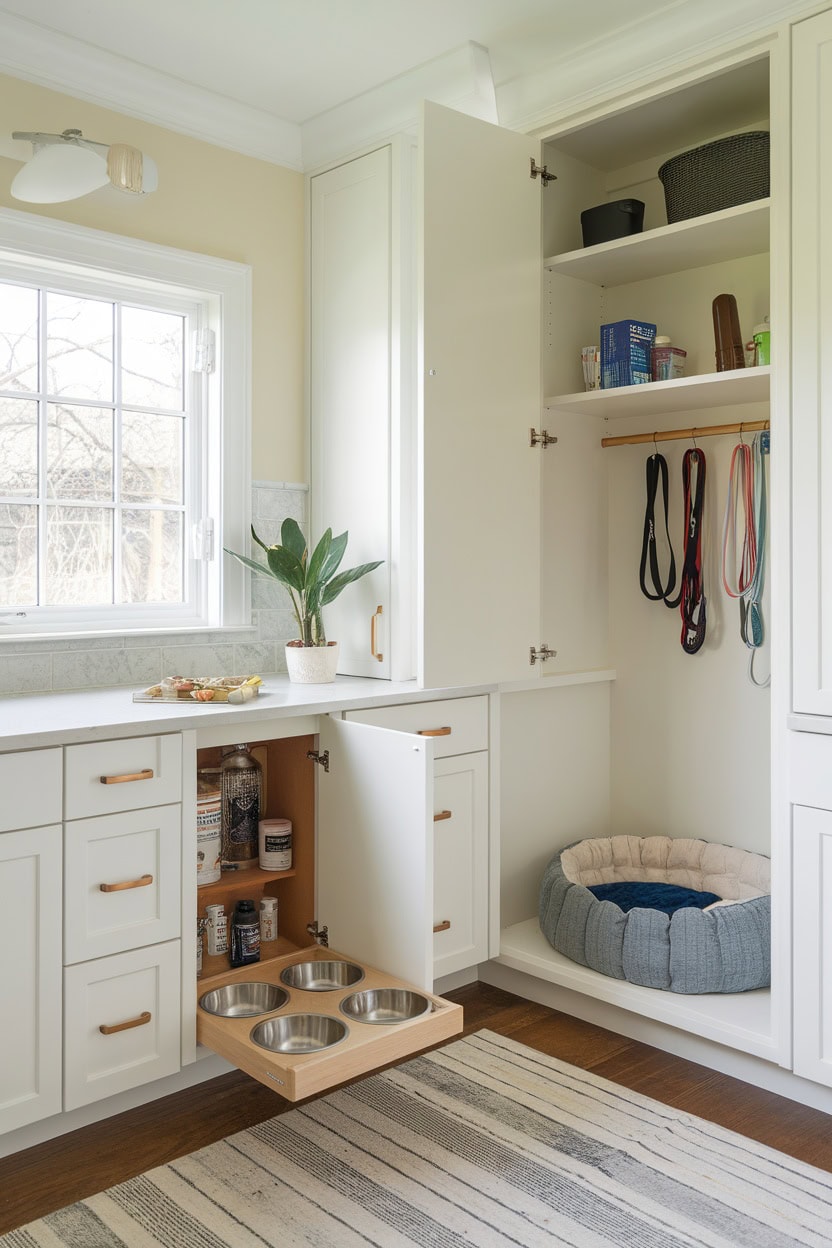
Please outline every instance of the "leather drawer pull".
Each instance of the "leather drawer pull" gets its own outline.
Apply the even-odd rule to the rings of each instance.
[[[433,926],[433,932],[436,933],[448,930],[451,926],[451,923],[448,919],[442,922]]]
[[[110,1035],[127,1030],[139,1027],[150,1023],[152,1016],[149,1011],[145,1011],[136,1018],[132,1019],[113,1025],[100,1025],[99,1030],[101,1034]]]
[[[452,812],[449,810],[443,810],[433,815],[433,821],[436,822],[447,820],[452,818]]]
[[[438,729],[431,729],[419,730],[418,734],[427,737],[438,737],[452,735],[452,728],[448,726],[437,728]]]
[[[145,769],[140,772],[108,776],[104,775],[100,776],[100,783],[105,784],[114,784],[146,780],[152,779],[155,772],[151,769]]]
[[[111,893],[149,886],[153,883],[153,874],[146,874],[137,879],[111,884],[107,884],[103,883],[99,885],[100,891],[104,893]]]

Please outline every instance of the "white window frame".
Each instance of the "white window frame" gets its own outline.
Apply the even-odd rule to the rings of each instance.
[[[200,428],[185,440],[193,489],[191,513],[213,521],[213,551],[210,558],[199,558],[192,532],[184,531],[184,581],[189,587],[190,607],[139,604],[70,609],[36,608],[20,619],[0,607],[0,640],[46,637],[95,636],[240,628],[251,624],[245,569],[235,561],[223,558],[222,546],[243,551],[248,549],[251,473],[250,467],[251,423],[250,378],[251,271],[249,266],[7,209],[0,209],[0,279],[49,286],[62,286],[91,296],[129,303],[130,296],[163,309],[168,302],[187,307],[199,328],[214,331],[216,360],[213,372],[197,373],[187,367],[185,384],[203,389],[196,406]],[[192,360],[193,343],[186,343],[186,365]]]

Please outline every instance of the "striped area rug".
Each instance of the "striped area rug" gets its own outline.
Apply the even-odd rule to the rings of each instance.
[[[287,1248],[298,1244],[329,1248],[484,1248],[568,1245],[577,1248],[764,1248],[832,1244],[832,1176],[706,1122],[679,1112],[492,1033],[484,1031],[275,1118],[1,1237],[2,1248]]]

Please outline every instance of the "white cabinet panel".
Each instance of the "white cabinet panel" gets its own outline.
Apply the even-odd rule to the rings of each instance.
[[[64,960],[66,965],[175,938],[180,935],[181,811],[179,804],[68,822],[65,829]]]
[[[60,821],[62,812],[61,800],[62,768],[61,750],[57,748],[10,753],[0,756],[0,832],[33,827]]]
[[[328,927],[331,945],[348,951],[357,961],[370,965],[411,984],[430,989],[433,981],[431,934],[433,907],[433,741],[372,726],[327,718],[321,721],[320,750],[329,750],[329,771],[319,770],[317,796],[317,920]]]
[[[120,954],[66,968],[64,975],[65,1088],[63,1109],[70,1110],[177,1072],[180,1064],[180,941]]]
[[[832,1086],[832,811],[799,806],[793,807],[794,968],[794,1073]]]
[[[832,325],[832,236],[828,225],[832,216],[832,164],[818,154],[829,152],[832,141],[832,10],[794,26],[793,32],[792,211],[793,230],[792,263],[793,580],[793,702],[795,711],[832,714],[832,494],[826,486],[832,471],[832,359],[828,347]]]
[[[65,752],[65,792],[64,815],[69,820],[177,802],[181,795],[181,736],[173,734],[132,738],[69,746]]]
[[[420,386],[423,393],[423,666],[421,684],[438,687],[529,677],[529,646],[540,642],[540,451],[529,449],[529,428],[540,424],[541,195],[549,193],[530,177],[530,158],[540,159],[537,141],[427,102],[423,122],[423,353]]]
[[[488,749],[488,696],[477,696],[468,698],[448,699],[346,712],[345,719],[404,732],[430,736],[434,742],[434,758],[439,758]]]
[[[474,966],[488,958],[488,755],[481,753],[454,758],[438,759],[435,764],[434,804],[434,974],[436,978]]]
[[[0,942],[0,1017],[3,1021],[2,1059],[0,1063],[0,1132],[9,1131],[59,1112],[61,1105],[61,828],[55,826],[0,834],[0,910],[3,916],[3,938]]]

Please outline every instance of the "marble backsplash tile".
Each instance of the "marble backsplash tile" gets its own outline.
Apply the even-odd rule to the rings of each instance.
[[[167,674],[191,675],[257,673],[263,675],[285,672],[284,643],[297,635],[297,627],[286,591],[263,578],[252,576],[252,630],[248,631],[162,634],[157,641],[148,635],[50,640],[0,642],[0,695],[118,686],[139,686],[154,683]],[[307,521],[307,488],[302,485],[257,480],[252,485],[252,524],[264,541],[277,542],[283,518],[291,515],[305,530]]]

